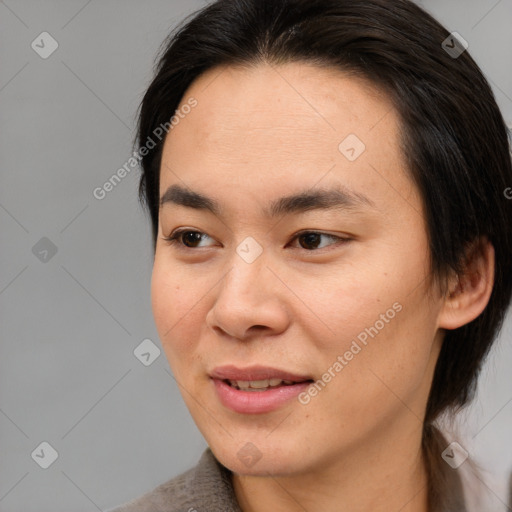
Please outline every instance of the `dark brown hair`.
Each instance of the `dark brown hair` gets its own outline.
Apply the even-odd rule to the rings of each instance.
[[[442,412],[464,406],[473,396],[481,366],[500,328],[511,297],[512,277],[510,266],[512,259],[512,201],[505,198],[503,190],[512,185],[512,168],[509,150],[509,134],[492,92],[481,71],[467,51],[456,57],[441,46],[450,33],[424,10],[409,0],[217,0],[196,13],[165,42],[153,80],[144,97],[140,110],[138,144],[144,146],[157,127],[169,121],[192,82],[206,71],[220,65],[254,65],[264,61],[273,64],[298,61],[333,67],[367,79],[387,93],[400,116],[402,150],[424,203],[430,248],[432,275],[442,280],[451,272],[463,269],[465,251],[471,243],[486,237],[495,247],[495,282],[488,306],[477,319],[455,330],[447,331],[435,371],[424,422],[423,450],[430,478],[430,501],[432,510],[458,509],[459,504],[450,504],[446,489],[452,485],[441,453],[447,443],[433,424]],[[159,182],[163,138],[141,160],[140,198],[147,207],[152,221],[153,239],[156,244],[159,209]]]

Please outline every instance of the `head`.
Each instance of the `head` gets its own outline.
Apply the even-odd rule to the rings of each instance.
[[[154,315],[161,341],[192,416],[220,462],[237,473],[289,475],[314,471],[337,458],[378,457],[381,441],[422,435],[424,456],[435,495],[436,460],[443,465],[433,437],[433,424],[440,414],[464,406],[472,397],[481,365],[499,329],[510,300],[512,283],[508,266],[512,260],[511,203],[502,193],[512,181],[507,129],[485,78],[467,51],[454,59],[441,45],[450,33],[413,2],[380,0],[219,0],[201,10],[166,42],[154,78],[141,105],[138,145],[149,149],[142,154],[141,198],[150,212],[155,252],[152,293]],[[265,413],[253,410],[235,411],[219,398],[215,370],[224,365],[246,368],[261,366],[287,371],[310,381],[297,398]],[[162,125],[171,128],[165,137],[154,137]],[[258,463],[244,463],[244,449],[254,459]]]

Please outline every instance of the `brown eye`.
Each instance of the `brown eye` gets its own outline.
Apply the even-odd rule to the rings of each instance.
[[[299,242],[302,247],[302,248],[309,249],[311,248],[316,249],[320,243],[321,235],[318,233],[309,233],[301,235],[298,238]]]
[[[179,249],[187,250],[188,249],[193,249],[199,247],[195,244],[199,244],[204,238],[211,238],[206,234],[198,231],[183,229],[174,231],[170,236],[163,238],[168,243],[174,245]]]
[[[341,243],[345,243],[351,240],[350,239],[324,233],[311,231],[306,231],[308,232],[303,232],[296,235],[293,240],[298,240],[301,248],[309,251],[313,251],[320,248],[321,249],[327,246]],[[334,243],[328,244],[324,244],[324,247],[318,247],[321,245],[322,237],[329,239],[334,241]]]
[[[195,247],[194,243],[195,244],[200,242],[202,238],[202,234],[198,232],[192,231],[185,231],[180,234],[182,240],[185,246],[190,247]]]

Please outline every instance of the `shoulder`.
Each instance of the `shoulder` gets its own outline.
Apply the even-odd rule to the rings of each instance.
[[[195,467],[160,485],[144,495],[113,509],[106,512],[227,512],[240,512],[233,489],[231,479],[231,472],[217,461],[209,447],[203,454],[199,462]]]
[[[464,490],[467,512],[505,512],[509,510],[506,502],[509,500],[508,494],[512,489],[507,489],[507,482],[500,480],[493,475],[480,468],[465,464],[460,467]]]
[[[191,512],[193,508],[193,492],[191,492],[191,484],[193,480],[194,468],[162,484],[143,495],[118,507],[117,507],[106,512],[169,512],[188,511],[188,507],[192,507]]]

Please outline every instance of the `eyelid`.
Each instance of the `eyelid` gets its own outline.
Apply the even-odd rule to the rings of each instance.
[[[202,235],[205,235],[211,238],[207,233],[195,229],[189,228],[178,228],[173,230],[170,235],[161,237],[167,244],[175,246],[179,250],[189,251],[194,250],[200,249],[203,247],[196,247],[196,248],[184,246],[184,245],[180,243],[180,236],[184,233],[192,232],[193,233],[198,233]]]

